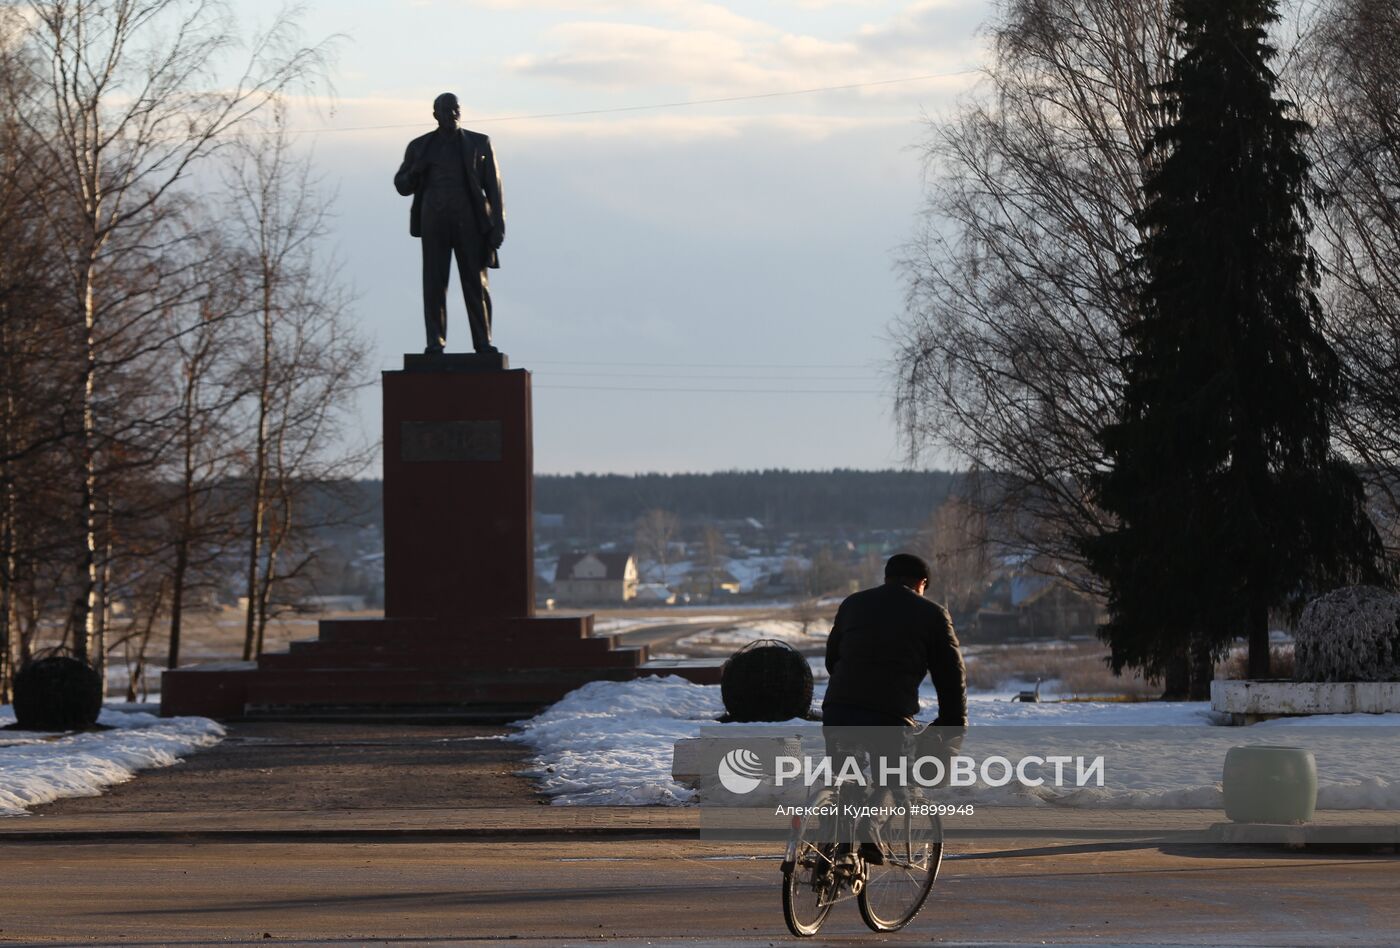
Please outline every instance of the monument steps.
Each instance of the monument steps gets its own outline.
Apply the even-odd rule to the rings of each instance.
[[[239,719],[274,708],[279,716],[322,715],[328,707],[374,707],[376,718],[392,717],[394,708],[402,709],[405,721],[414,720],[425,705],[469,712],[473,708],[511,708],[516,718],[526,716],[593,680],[629,680],[641,677],[675,675],[699,684],[719,684],[722,666],[719,660],[634,659],[644,650],[628,648],[628,664],[610,666],[591,660],[567,667],[556,664],[522,668],[437,662],[429,664],[420,656],[411,664],[329,668],[277,666],[291,657],[286,653],[270,653],[257,662],[208,663],[167,672],[163,678],[162,705],[177,708],[177,713]]]
[[[510,704],[506,703],[465,705],[457,704],[357,704],[342,702],[312,706],[265,704],[251,704],[245,707],[243,720],[333,723],[356,723],[442,725],[477,724],[507,724],[531,716],[538,708],[538,703]]]
[[[436,639],[476,640],[480,638],[499,639],[530,638],[539,641],[546,636],[550,642],[591,638],[592,615],[541,616],[509,616],[495,617],[487,615],[457,618],[410,618],[394,617],[322,620],[319,625],[317,642],[337,645],[370,642],[381,643],[388,639],[421,642],[430,642]]]
[[[595,680],[628,680],[637,677],[637,668],[569,667],[514,669],[504,676],[501,669],[410,668],[390,669],[329,669],[261,670],[247,685],[244,706],[312,707],[339,704],[402,706],[431,705],[515,704],[524,707],[538,707],[549,704],[568,692]]]
[[[392,645],[362,645],[357,647],[313,645],[285,652],[265,654],[258,659],[258,669],[277,670],[294,669],[424,668],[489,667],[501,669],[532,668],[583,664],[601,667],[637,667],[649,659],[645,647],[612,648],[606,639],[585,639],[565,644],[555,643],[527,645],[522,643],[465,643],[461,641],[416,643],[413,649]]]

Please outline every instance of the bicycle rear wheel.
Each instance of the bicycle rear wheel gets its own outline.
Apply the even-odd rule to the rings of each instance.
[[[901,929],[916,917],[926,900],[940,868],[944,847],[941,823],[936,816],[921,816],[908,813],[891,819],[880,827],[883,865],[867,864],[867,880],[857,899],[860,913],[867,926],[876,931],[887,932]]]
[[[830,912],[839,887],[837,879],[832,870],[832,844],[810,838],[810,831],[820,823],[817,817],[806,817],[798,834],[793,860],[783,864],[783,907],[786,924],[792,934],[799,937],[815,936]]]

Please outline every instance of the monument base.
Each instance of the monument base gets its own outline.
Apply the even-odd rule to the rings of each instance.
[[[168,671],[162,677],[162,714],[229,718],[263,714],[369,713],[405,716],[491,708],[513,717],[550,703],[589,681],[674,673],[699,683],[719,683],[720,663],[649,661],[646,647],[624,647],[611,637],[592,637],[592,615],[534,615],[532,422],[529,372],[510,369],[503,353],[406,355],[404,370],[384,372],[384,459],[385,618],[321,621],[318,639],[293,643],[287,652],[263,654],[256,662],[200,665]]]
[[[592,615],[560,615],[505,619],[378,619],[322,620],[318,639],[293,642],[286,652],[264,654],[255,662],[212,663],[169,671],[162,676],[161,715],[199,715],[224,719],[275,715],[346,715],[403,716],[475,714],[509,719],[529,714],[588,682],[673,674],[701,684],[719,683],[719,662],[650,661],[646,647],[621,647],[613,636],[592,637]]]

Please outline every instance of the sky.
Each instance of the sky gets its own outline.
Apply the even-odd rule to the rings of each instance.
[[[409,203],[391,184],[408,140],[432,129],[431,101],[444,90],[460,96],[464,126],[490,135],[503,174],[507,233],[499,270],[491,271],[496,344],[533,377],[535,461],[539,473],[889,468],[905,463],[891,400],[892,321],[901,313],[904,286],[895,261],[914,231],[923,193],[925,119],[947,113],[976,79],[989,0],[778,0],[722,3],[693,0],[317,0],[301,16],[307,38],[340,34],[333,101],[291,122],[335,196],[332,240],[357,295],[356,317],[374,347],[375,369],[399,369],[403,353],[422,350],[419,242],[408,234]],[[455,272],[449,296],[449,352],[471,349]],[[235,8],[245,30],[267,22],[279,6],[265,0],[239,0]],[[360,403],[363,431],[377,438],[380,394],[374,385]]]

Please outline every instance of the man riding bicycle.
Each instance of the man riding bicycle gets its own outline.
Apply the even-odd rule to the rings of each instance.
[[[878,761],[910,756],[905,743],[916,744],[915,756],[956,754],[967,720],[965,669],[949,614],[944,607],[922,597],[930,578],[926,562],[911,554],[896,554],[885,564],[885,584],[847,596],[839,608],[827,643],[826,666],[831,676],[823,705],[823,730],[829,759],[841,772],[834,785],[815,790],[810,813],[795,817],[782,868],[784,918],[792,934],[804,937],[816,934],[834,905],[844,898],[855,898],[866,925],[879,932],[898,931],[916,916],[926,899],[942,861],[943,843],[939,813],[912,803],[907,785],[895,796]],[[926,673],[932,677],[939,701],[938,727],[920,731],[914,727],[919,687]],[[846,773],[852,758],[858,770],[877,778],[873,784]]]
[[[839,607],[827,644],[825,662],[830,678],[822,707],[825,726],[850,726],[911,725],[919,707],[918,688],[926,674],[931,677],[937,693],[939,713],[934,726],[959,728],[967,724],[965,668],[951,618],[944,607],[923,597],[931,574],[923,558],[902,552],[891,557],[884,568],[885,584],[852,594]]]
[[[959,734],[967,722],[965,667],[949,614],[944,607],[923,597],[930,575],[924,559],[903,553],[892,556],[885,566],[885,584],[850,595],[839,607],[827,645],[825,664],[831,676],[823,705],[823,723],[830,756],[837,760],[855,756],[874,775],[878,759],[891,760],[905,754],[905,741],[919,708],[918,689],[926,673],[931,676],[938,694],[939,714],[933,725],[948,730],[928,732],[929,751],[948,753],[950,735]],[[857,828],[858,855],[868,863],[881,863],[877,826],[867,822]],[[878,806],[894,803],[891,787],[871,785],[865,794],[866,802]],[[853,850],[845,844],[836,851],[837,864],[849,863]]]

